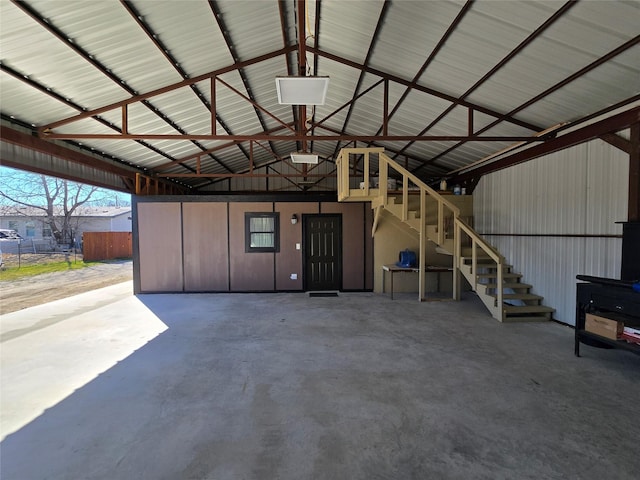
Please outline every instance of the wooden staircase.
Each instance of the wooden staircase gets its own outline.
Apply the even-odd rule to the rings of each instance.
[[[503,256],[489,244],[461,217],[459,208],[387,156],[382,148],[346,148],[341,150],[337,161],[338,171],[338,201],[370,201],[375,213],[372,231],[374,236],[383,208],[419,234],[420,249],[418,264],[422,266],[426,264],[426,242],[431,241],[435,243],[439,252],[453,255],[453,298],[459,301],[460,295],[461,275],[465,278],[490,312],[492,316],[502,322],[543,321],[550,320],[555,309],[542,305],[543,298],[530,292],[532,286],[521,282],[522,275],[512,271],[512,266],[506,263]],[[424,300],[425,269],[421,268],[419,274],[419,300]],[[401,185],[392,191],[387,188],[390,170],[396,182],[401,177]],[[372,171],[378,171],[378,188],[371,187]],[[362,188],[352,188],[352,183],[359,184]]]

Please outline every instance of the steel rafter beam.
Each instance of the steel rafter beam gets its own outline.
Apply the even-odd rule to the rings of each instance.
[[[608,133],[613,133],[640,122],[640,107],[636,107],[612,116],[550,140],[542,144],[533,146],[527,149],[478,167],[470,171],[452,177],[451,182],[460,184],[473,179],[477,179],[481,176],[490,173],[574,146],[594,139]]]
[[[372,85],[362,92],[351,98],[352,99],[343,105],[324,117],[320,120],[316,122],[312,121],[311,128],[320,127],[328,120],[332,117],[340,112],[345,108],[349,107],[349,115],[352,110],[353,106],[358,99],[361,98],[373,90],[377,87],[386,81],[382,79]],[[341,134],[346,131],[343,124],[343,129],[337,132]],[[333,156],[337,155],[337,151],[335,151]]]
[[[317,48],[319,44],[320,29],[321,7],[322,3],[321,0],[316,0],[315,18],[313,35],[314,43],[314,47]],[[310,125],[308,131],[313,134],[314,130],[313,124],[315,120],[315,107],[312,111],[312,115],[310,119]],[[318,56],[313,56],[313,73],[317,75],[318,69]],[[310,151],[313,151],[313,142],[311,142]],[[305,169],[307,166],[305,163]]]
[[[353,68],[359,69],[371,74],[405,86],[410,87],[414,90],[424,93],[452,102],[458,102],[458,97],[453,96],[402,78],[397,76],[350,60],[335,54],[311,47],[307,47],[307,50],[317,55]],[[525,121],[510,117],[508,114],[497,112],[485,107],[464,100],[459,102],[459,104],[466,107],[485,114],[516,125],[535,132],[538,127]]]
[[[575,1],[570,1],[565,4],[514,48],[481,78],[459,97],[461,101],[465,99],[482,85],[492,76],[514,58],[560,18],[566,14],[569,9],[573,7],[576,3]],[[426,134],[430,130],[450,113],[460,102],[452,103],[452,104],[420,132],[420,135]],[[473,131],[473,114],[474,110],[469,108],[469,127],[470,135]],[[409,143],[400,151],[403,152],[413,144]],[[538,126],[537,131],[545,130],[542,126]]]
[[[376,44],[379,39],[379,34],[387,15],[390,5],[390,0],[385,0],[381,9],[364,61],[363,65],[368,67]],[[361,69],[351,102],[348,103],[349,109],[345,117],[341,131],[343,133],[344,133],[351,118],[356,99],[361,98],[360,89],[364,80],[365,75],[365,71]],[[335,148],[332,156],[335,158],[338,154],[341,148],[341,142],[338,142]],[[385,113],[386,113],[388,102],[385,94]],[[385,82],[385,93],[388,85]],[[322,121],[326,120],[331,116],[327,116]],[[371,88],[366,90],[363,94],[371,90]],[[383,123],[387,121],[386,114]],[[384,82],[387,80],[383,79],[380,81]],[[376,86],[380,83],[375,83],[374,86]],[[319,48],[318,44],[315,48]],[[317,60],[318,56],[315,57]]]
[[[330,173],[314,174],[306,172],[300,173],[277,173],[273,174],[263,173],[183,173],[170,173],[158,174],[157,177],[162,178],[236,178],[240,177],[245,178],[304,178],[308,177],[313,178],[324,178],[332,176]],[[271,165],[267,165],[266,168],[272,168]]]
[[[186,156],[176,160],[169,163],[164,164],[153,169],[156,172],[165,170],[175,165],[175,164],[184,162],[196,159],[201,156],[205,154],[226,149],[232,147],[236,144],[242,142],[239,140],[235,140],[211,148],[204,152],[200,152]],[[285,129],[285,126],[279,126],[272,129],[268,130],[263,133],[267,134],[271,134],[281,130]],[[286,128],[289,128],[293,125],[289,124]]]
[[[411,82],[413,84],[417,83],[428,67],[431,64],[446,42],[458,27],[464,17],[468,12],[473,4],[473,0],[468,0],[455,18],[451,23],[447,29],[416,74],[413,78]],[[408,96],[412,89],[411,87],[407,87],[396,103],[389,115],[385,120],[387,122],[395,115],[404,101]],[[465,98],[461,97],[449,106],[449,112]],[[384,124],[377,130],[376,134],[379,134],[385,130],[386,125]],[[412,143],[410,143],[401,149],[400,153],[404,152]],[[420,135],[426,133],[426,128]],[[467,129],[471,132],[471,128]],[[471,126],[471,118],[470,123]]]
[[[278,1],[280,19],[283,42],[283,47],[287,47],[295,43],[292,39],[289,38],[289,32],[287,18],[287,11],[286,2],[282,1]],[[292,54],[288,53],[285,57],[285,61],[288,75],[291,76],[295,75],[295,68],[291,59]],[[295,106],[293,104],[291,107],[292,112],[292,116],[294,120],[293,125],[297,124],[298,118],[298,112]],[[297,149],[300,150],[300,145],[297,145]]]
[[[187,73],[181,66],[177,59],[173,57],[166,46],[162,43],[158,36],[149,25],[145,22],[143,18],[131,3],[124,0],[120,0],[120,3],[144,32],[148,38],[162,54],[183,79],[187,79],[189,77]],[[210,107],[203,94],[199,89],[197,85],[193,84],[189,86],[197,97],[209,111]],[[231,171],[220,159],[211,156],[212,159],[218,163],[224,168]],[[220,118],[216,118],[223,127],[227,133],[232,133]],[[193,144],[203,151],[207,148],[195,141],[194,140]],[[125,117],[123,120],[123,129],[125,132],[128,128]],[[123,107],[123,114],[126,114],[126,107]],[[247,154],[243,151],[246,156]]]
[[[235,64],[239,64],[241,61],[237,54],[229,32],[225,24],[220,8],[215,0],[209,0],[208,3],[224,39],[228,50],[233,59]],[[244,67],[240,67],[237,71],[243,83],[244,87],[251,102],[254,107],[255,112],[263,131],[267,129],[265,121],[256,105],[255,97],[248,80],[244,71]],[[248,155],[241,145],[238,146],[248,159]],[[228,133],[232,132],[219,121]],[[271,149],[275,151],[274,146],[270,143]]]
[[[118,166],[97,158],[52,142],[50,142],[17,130],[3,126],[0,130],[0,140],[58,158],[63,159],[86,166],[117,175],[134,179],[136,173],[142,173],[140,169],[133,167]]]
[[[381,144],[375,142],[371,142],[370,145],[384,148],[386,152],[387,151],[395,154],[397,151],[394,149],[384,145],[379,145]],[[322,129],[326,131],[331,132],[335,134],[343,135],[339,130],[326,126],[321,126]],[[422,162],[423,160],[415,157],[411,155],[405,153],[404,155],[407,159],[415,161]],[[435,170],[440,170],[445,173],[447,170],[446,168],[436,165],[434,167]],[[353,143],[355,146],[356,141],[351,140],[346,144]]]
[[[0,62],[0,70],[8,74],[31,87],[77,111],[82,112],[87,110],[84,107],[72,101],[61,94],[49,88],[44,86],[32,79],[27,75],[23,74]],[[172,161],[175,160],[171,156],[156,147],[141,140],[135,140],[138,144]],[[117,126],[99,116],[94,116],[93,119],[115,132],[122,133],[122,130]],[[111,160],[115,160],[123,164],[128,164],[130,163],[104,152],[100,152],[102,156]],[[87,148],[77,145],[83,149],[87,150]],[[35,126],[31,126],[33,129]]]
[[[235,64],[231,65],[163,87],[151,91],[144,94],[134,93],[130,98],[107,105],[91,110],[87,110],[78,115],[59,120],[43,126],[38,129],[41,132],[52,129],[106,112],[136,103],[142,102],[150,98],[170,92],[174,90],[192,85],[232,71],[282,55],[284,55],[296,49],[296,46],[289,46],[261,56]]]
[[[601,57],[569,76],[507,113],[504,117],[510,117],[532,105],[572,82],[631,48],[640,43],[640,34]],[[435,157],[427,161],[423,166],[434,162],[457,148],[462,144],[457,144],[442,152]],[[502,121],[504,119],[498,118],[477,132],[477,135],[487,131]],[[584,118],[572,123],[580,123],[584,121]],[[411,173],[415,173],[423,167],[420,167]]]
[[[18,7],[35,21],[48,32],[58,39],[77,54],[85,61],[90,64],[100,72],[127,92],[132,95],[136,95],[138,93],[127,84],[125,80],[120,78],[100,62],[94,58],[91,54],[70,40],[68,36],[49,21],[45,20],[41,14],[31,6],[23,2],[12,0],[12,3]],[[159,109],[146,100],[140,102],[147,108],[177,131],[181,133],[185,133],[177,124],[161,113]],[[154,152],[159,153],[158,149],[154,149]],[[163,156],[170,158],[169,156],[163,153]],[[89,115],[86,117],[93,117],[96,115]],[[126,125],[121,130],[126,130]],[[125,116],[123,113],[123,120]]]
[[[271,141],[358,141],[366,142],[381,141],[459,141],[500,142],[504,141],[515,142],[538,142],[545,141],[545,138],[530,136],[491,136],[469,135],[427,135],[423,136],[407,135],[382,135],[378,136],[366,135],[353,135],[349,134],[339,135],[302,135],[298,134],[290,135],[256,134],[226,135],[194,134],[146,134],[142,133],[132,134],[96,134],[50,133],[42,133],[41,138],[54,139],[72,139],[85,140],[90,139],[113,140],[131,140],[140,139],[163,140],[215,140],[238,141],[260,140]]]
[[[306,40],[305,17],[305,9],[306,5],[305,0],[296,0],[297,31],[298,35],[298,76],[306,76]],[[306,136],[306,105],[298,105],[298,121],[296,130],[298,134],[303,137]],[[300,142],[302,151],[307,152],[307,138],[302,138],[297,142]]]

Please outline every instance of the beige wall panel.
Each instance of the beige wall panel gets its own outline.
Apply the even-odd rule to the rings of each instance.
[[[303,286],[303,277],[302,220],[302,214],[318,214],[318,203],[303,203],[281,202],[275,204],[275,210],[280,213],[280,252],[276,254],[276,290],[302,290]],[[291,224],[291,218],[294,213],[298,220],[296,225]],[[291,279],[291,274],[296,274],[298,279]],[[301,248],[297,251],[296,244],[300,244]]]
[[[271,291],[275,289],[274,274],[274,253],[245,253],[245,236],[244,225],[246,212],[273,212],[272,202],[249,203],[239,202],[229,204],[229,241],[230,281],[231,291]],[[281,225],[289,219],[280,218]]]
[[[183,215],[184,273],[185,291],[229,291],[227,215],[227,203],[210,202],[206,203],[183,203]]]
[[[183,290],[182,250],[181,203],[173,202],[171,203],[141,203],[137,204],[138,212],[138,223],[140,274],[140,286],[142,292],[166,292]]]
[[[364,214],[365,206],[361,203],[322,203],[320,213],[326,214],[331,213],[342,213],[343,259],[343,289],[348,290],[361,290],[365,288],[365,265],[364,238],[365,218]]]

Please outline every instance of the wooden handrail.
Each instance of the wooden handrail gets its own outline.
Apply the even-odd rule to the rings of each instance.
[[[405,176],[418,187],[425,190],[428,194],[436,199],[440,203],[444,204],[447,208],[453,212],[456,218],[459,214],[459,208],[447,200],[435,190],[430,187],[420,179],[390,158],[385,154],[381,152],[380,157],[384,159],[387,165],[403,175],[403,180]]]
[[[486,253],[497,263],[504,263],[504,257],[497,252],[494,247],[489,244],[483,239],[482,239],[474,229],[461,219],[459,217],[454,221],[459,225],[460,229],[464,231],[472,240],[480,246],[482,250]]]

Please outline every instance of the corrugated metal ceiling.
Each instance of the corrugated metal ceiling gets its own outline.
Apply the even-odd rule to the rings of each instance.
[[[264,173],[301,173],[288,164],[288,153],[308,147],[329,163],[321,171],[332,177],[331,164],[340,148],[355,140],[359,145],[384,146],[390,154],[428,182],[434,181],[515,143],[514,137],[530,137],[557,124],[575,124],[613,106],[636,107],[640,100],[640,1],[400,1],[276,0],[104,1],[27,0],[23,2],[0,0],[0,106],[4,129],[15,125],[36,130],[81,114],[86,117],[38,133],[46,139],[58,136],[122,164],[187,185],[194,191],[233,189],[233,185],[271,185],[273,189],[302,191],[326,188],[329,181],[312,186],[296,177],[269,182],[231,181],[217,175]],[[308,132],[303,131],[302,108],[277,104],[274,77],[299,73],[299,52],[305,52],[307,73],[331,77],[327,104],[306,110]],[[317,136],[344,136],[344,140],[300,141],[306,133]],[[217,74],[214,100],[208,74]],[[478,134],[497,137],[493,142],[478,140]],[[211,128],[212,102],[215,108],[215,134]],[[153,135],[174,135],[182,138],[158,138]],[[387,137],[380,137],[386,119]],[[126,103],[126,125],[122,107]]]

